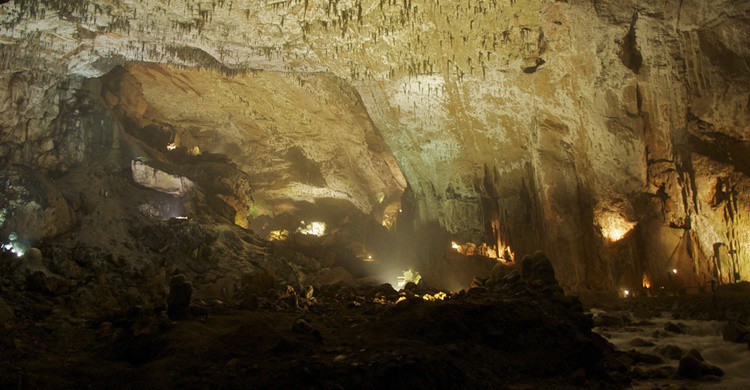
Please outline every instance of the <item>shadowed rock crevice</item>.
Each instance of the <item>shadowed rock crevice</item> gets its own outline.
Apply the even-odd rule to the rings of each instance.
[[[631,70],[637,75],[643,65],[643,57],[640,51],[639,46],[637,41],[636,28],[639,16],[637,12],[633,14],[628,33],[622,38],[622,42],[620,54],[620,58],[625,66]]]

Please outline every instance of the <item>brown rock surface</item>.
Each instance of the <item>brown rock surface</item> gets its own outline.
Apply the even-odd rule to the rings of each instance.
[[[437,224],[451,234],[470,240],[510,246],[521,254],[541,248],[552,258],[557,277],[566,289],[639,287],[645,272],[654,285],[668,285],[667,271],[678,268],[677,287],[705,284],[714,275],[726,283],[750,276],[748,142],[750,128],[749,3],[745,1],[559,1],[387,2],[375,0],[318,2],[76,0],[72,1],[12,1],[0,7],[2,54],[0,82],[0,159],[60,171],[116,144],[123,125],[107,107],[127,107],[118,114],[173,127],[187,147],[235,149],[236,163],[250,174],[273,172],[284,178],[277,187],[261,186],[271,209],[302,199],[344,198],[366,213],[374,208],[381,193],[390,200],[405,186],[391,153],[415,197],[417,221]],[[182,70],[149,65],[127,66],[134,79],[126,80],[118,94],[99,94],[98,82],[83,78],[98,77],[129,61],[170,63],[213,70]],[[320,176],[303,180],[293,173],[308,170],[307,163],[320,169]]]

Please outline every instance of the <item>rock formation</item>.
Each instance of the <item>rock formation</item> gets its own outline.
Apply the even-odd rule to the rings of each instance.
[[[665,285],[673,268],[680,287],[699,285],[714,277],[728,283],[750,276],[750,146],[750,45],[750,2],[744,0],[594,1],[513,0],[411,1],[359,0],[301,1],[13,0],[0,6],[0,158],[5,166],[20,164],[57,175],[105,155],[123,167],[144,153],[138,144],[184,147],[183,153],[209,152],[226,154],[238,169],[221,200],[242,218],[308,208],[302,204],[341,200],[382,222],[398,210],[398,197],[407,185],[413,197],[415,227],[436,225],[457,239],[528,253],[540,248],[548,254],[565,289],[634,289],[646,282]],[[17,206],[3,199],[0,221],[3,231]],[[247,182],[257,187],[257,197],[237,192]],[[188,174],[166,172],[199,182]]]

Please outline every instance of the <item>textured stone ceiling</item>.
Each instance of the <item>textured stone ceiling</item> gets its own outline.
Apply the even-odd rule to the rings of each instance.
[[[47,0],[43,1],[15,1],[4,9],[5,37],[28,40],[28,45],[38,45],[67,60],[70,71],[93,75],[102,70],[96,59],[119,55],[126,59],[248,69],[267,69],[291,71],[330,71],[340,76],[358,80],[383,80],[412,75],[440,73],[456,77],[492,75],[523,59],[535,59],[545,44],[542,23],[557,22],[556,6],[549,8],[550,2],[536,0],[517,3],[513,1],[344,1],[166,0],[162,1]]]
[[[3,74],[30,72],[47,100],[51,86],[64,75],[101,76],[120,63],[140,61],[209,68],[220,78],[252,70],[331,73],[354,87],[376,129],[394,156],[416,197],[422,221],[434,221],[464,241],[509,244],[523,254],[541,247],[550,252],[563,282],[576,287],[632,287],[646,272],[656,279],[673,266],[695,271],[700,283],[713,274],[727,280],[750,275],[747,144],[750,137],[750,27],[750,1],[699,0],[635,1],[470,0],[340,1],[49,0],[11,2],[0,8]],[[26,115],[37,119],[31,127],[38,128],[56,114],[27,107],[24,114],[7,104],[3,138],[18,143],[43,142],[43,137],[25,140],[29,125],[12,117]],[[608,226],[638,226],[621,244],[606,240]],[[28,161],[18,145],[8,143],[4,153],[16,161]],[[689,260],[679,265],[672,254],[689,240]],[[162,106],[164,115],[179,115],[179,110]],[[314,147],[303,148],[305,156],[314,160]],[[343,92],[340,100],[355,99]]]
[[[131,65],[109,78],[102,96],[127,125],[127,132],[144,139],[153,138],[148,129],[165,129],[168,135],[157,147],[165,153],[167,145],[216,154],[228,155],[248,176],[254,190],[254,214],[271,215],[294,211],[296,202],[313,202],[317,199],[344,199],[366,215],[377,209],[376,215],[382,215],[386,205],[399,202],[406,183],[396,163],[380,135],[375,129],[356,94],[349,85],[329,74],[294,74],[275,72],[248,73],[231,77],[218,75],[212,71],[184,70],[178,71],[157,65]]]

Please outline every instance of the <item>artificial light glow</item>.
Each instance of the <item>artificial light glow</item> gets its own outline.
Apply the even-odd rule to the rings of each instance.
[[[673,269],[672,272],[675,274],[677,274],[677,269]]]
[[[627,297],[629,296],[630,292],[629,290],[623,290],[624,296]]]
[[[177,219],[182,220],[186,220],[189,218],[186,216],[178,216],[174,218],[176,218]]]
[[[451,245],[451,249],[465,256],[473,256],[477,255],[506,262],[515,262],[515,255],[509,246],[499,245],[499,251],[485,243],[479,245],[472,243],[460,244],[452,240]]]
[[[177,146],[175,143],[172,143],[168,144],[166,148],[171,151],[171,150],[175,150]]]
[[[363,260],[365,262],[375,262],[375,260],[372,255],[370,255],[366,256]]]
[[[323,222],[312,222],[308,224],[303,228],[298,229],[299,232],[306,235],[312,235],[320,237],[324,235],[326,230],[326,224]]]
[[[598,218],[598,223],[601,228],[603,236],[610,241],[615,242],[622,239],[635,227],[636,223],[628,221],[617,213],[610,212],[603,215]]]
[[[268,240],[271,241],[280,241],[285,240],[288,238],[289,232],[286,230],[274,230],[269,233]]]
[[[647,289],[651,288],[651,283],[647,275],[644,273],[643,277],[642,286]]]
[[[399,288],[400,289],[404,288],[406,284],[412,282],[418,284],[421,279],[421,275],[417,272],[408,269],[403,272],[402,276],[397,277],[398,281],[397,283]]]
[[[499,254],[499,258],[500,260],[504,260],[506,262],[515,262],[515,252],[509,247],[511,246],[505,246],[504,249],[501,245],[502,250],[500,250]]]
[[[19,245],[15,243],[10,243],[8,244],[4,244],[3,247],[5,250],[10,252],[14,254],[18,257],[20,257],[24,255],[25,251],[25,249]]]
[[[435,301],[439,300],[442,301],[446,299],[447,298],[447,294],[443,292],[438,292],[432,295],[428,294],[422,295],[422,299],[426,301]]]

